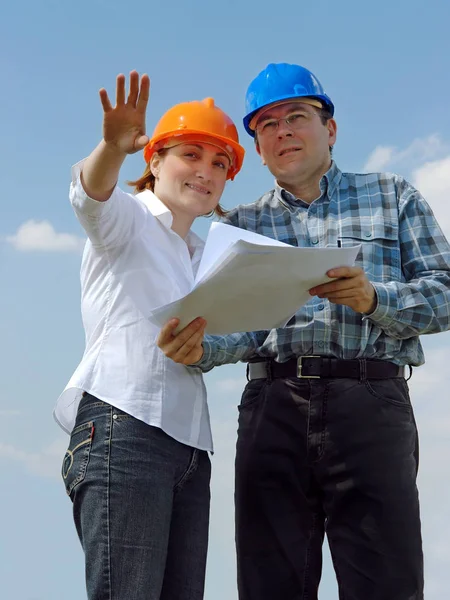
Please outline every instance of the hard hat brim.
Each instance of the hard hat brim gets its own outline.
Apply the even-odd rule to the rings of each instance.
[[[144,149],[144,159],[146,163],[149,163],[153,154],[165,146],[165,142],[172,140],[179,140],[178,143],[171,144],[168,148],[185,142],[182,138],[186,138],[186,142],[195,140],[201,142],[211,143],[224,151],[230,158],[230,166],[227,175],[227,179],[233,180],[242,167],[245,151],[241,145],[226,137],[198,130],[190,129],[184,129],[165,133],[152,139]]]

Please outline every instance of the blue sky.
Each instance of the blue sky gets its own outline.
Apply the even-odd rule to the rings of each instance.
[[[84,344],[79,311],[79,244],[83,234],[67,201],[71,164],[88,154],[101,137],[101,109],[97,93],[103,85],[112,93],[116,74],[134,69],[150,74],[152,87],[147,120],[150,132],[162,113],[177,102],[210,96],[236,120],[247,154],[242,173],[226,187],[224,206],[253,201],[273,184],[271,176],[262,165],[241,125],[247,83],[270,62],[297,62],[314,71],[335,103],[339,132],[334,157],[342,170],[387,170],[399,172],[418,186],[430,203],[448,237],[450,233],[450,122],[448,115],[450,43],[448,33],[450,10],[447,0],[358,2],[349,0],[308,3],[291,0],[271,4],[265,0],[240,2],[175,1],[162,3],[79,0],[76,4],[57,0],[17,1],[2,4],[0,11],[0,66],[2,74],[0,168],[3,197],[0,226],[0,330],[3,342],[0,348],[2,387],[0,391],[0,512],[1,516],[0,575],[4,600],[78,600],[84,596],[83,558],[71,519],[71,508],[58,474],[67,438],[52,421],[52,407],[81,356]],[[450,586],[450,564],[448,512],[450,489],[447,475],[450,456],[450,409],[447,404],[450,375],[447,363],[449,333],[423,339],[428,363],[414,374],[411,390],[421,435],[420,489],[422,504],[428,600],[443,600]],[[219,368],[207,376],[216,447],[214,463],[211,533],[206,600],[236,600],[232,500],[234,443],[239,396],[244,382],[243,365]],[[325,561],[320,600],[338,598],[329,559]],[[121,172],[121,183],[140,174],[144,165],[140,154],[129,158]],[[194,229],[205,237],[210,221],[201,218]]]

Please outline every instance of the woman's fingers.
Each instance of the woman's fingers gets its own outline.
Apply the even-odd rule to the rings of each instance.
[[[99,90],[99,92],[100,100],[104,111],[105,113],[110,111],[112,110],[112,106],[109,99],[107,92],[104,88],[103,88]]]
[[[146,109],[149,98],[150,82],[148,75],[144,74],[139,83],[139,75],[137,71],[130,71],[129,91],[127,100],[127,104],[145,114]],[[116,107],[125,105],[125,84],[126,80],[124,74],[119,74],[116,79]],[[103,87],[99,92],[101,102],[104,111],[108,112],[113,109],[106,90]]]
[[[139,95],[136,107],[139,112],[145,113],[147,105],[149,99],[150,85],[150,79],[148,75],[144,74],[141,79],[141,83],[140,88]]]
[[[139,90],[139,74],[134,70],[130,72],[129,91],[128,97],[126,102],[134,107],[136,107],[137,102]]]
[[[120,106],[125,104],[125,75],[123,74],[119,74],[116,79],[116,106]]]

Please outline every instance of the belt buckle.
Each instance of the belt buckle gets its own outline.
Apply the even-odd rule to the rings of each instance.
[[[312,379],[321,379],[320,375],[303,375],[302,372],[302,366],[303,368],[302,361],[303,359],[312,358],[321,358],[320,356],[316,355],[308,355],[304,356],[300,356],[297,360],[297,377],[299,378]]]

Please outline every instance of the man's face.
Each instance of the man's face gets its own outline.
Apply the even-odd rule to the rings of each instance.
[[[269,108],[262,112],[256,124],[257,149],[266,165],[279,182],[294,185],[297,180],[303,180],[317,171],[326,171],[330,163],[329,147],[335,143],[336,137],[336,122],[330,118],[324,126],[320,116],[319,109],[300,101],[290,101],[283,104]]]

